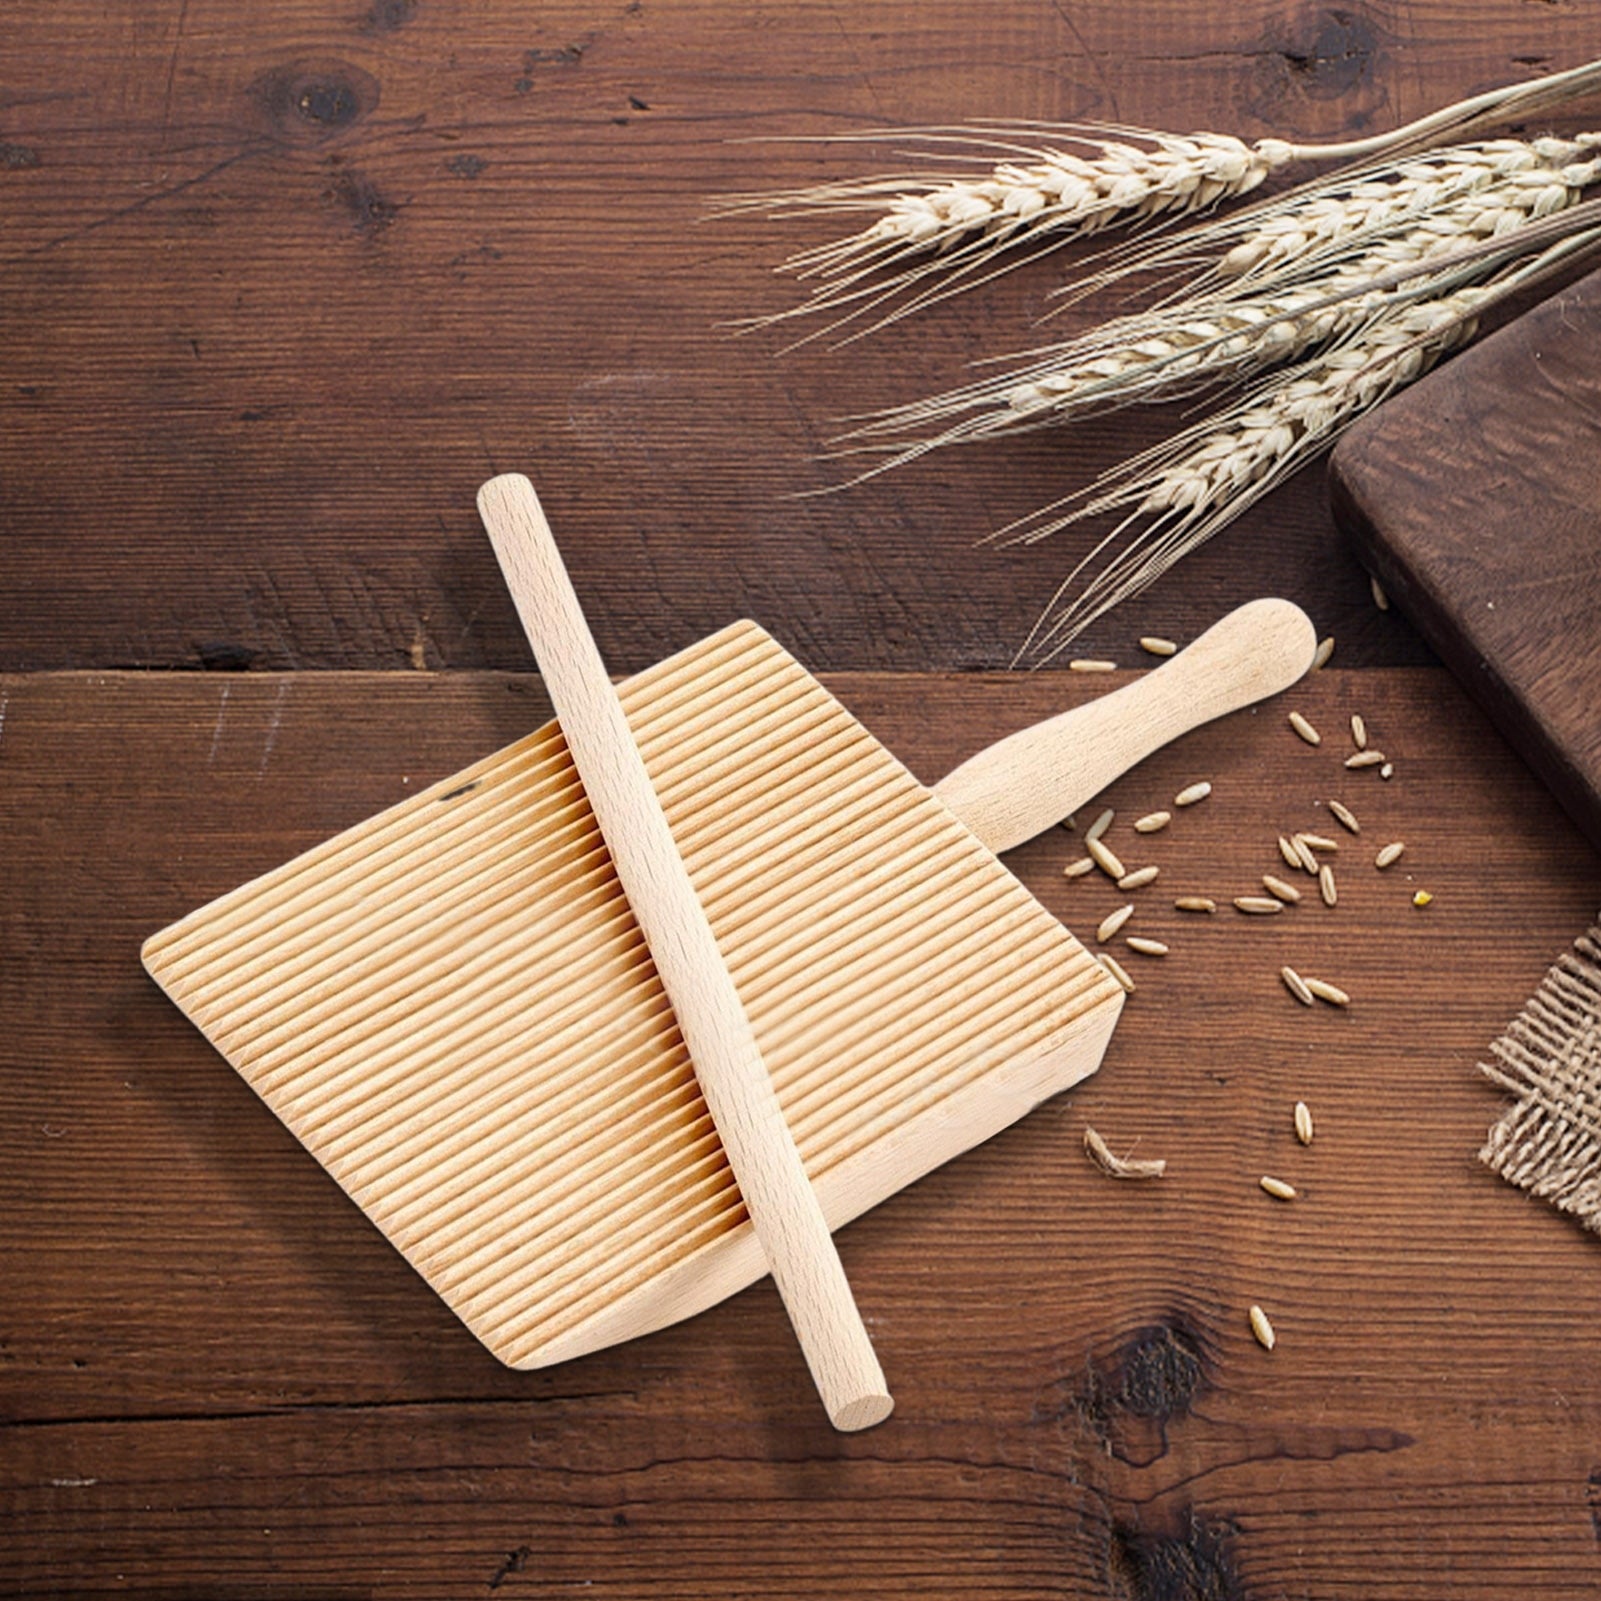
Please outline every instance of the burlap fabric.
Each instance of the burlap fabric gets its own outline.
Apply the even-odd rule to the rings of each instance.
[[[1517,1097],[1517,1103],[1491,1129],[1480,1159],[1504,1178],[1578,1219],[1586,1228],[1601,1234],[1601,924],[1595,925],[1551,969],[1527,1005],[1490,1049],[1492,1061],[1479,1064],[1488,1076]]]

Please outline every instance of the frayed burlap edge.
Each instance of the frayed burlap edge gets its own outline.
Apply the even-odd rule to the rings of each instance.
[[[1504,1178],[1579,1220],[1588,1229],[1601,1235],[1601,925],[1597,923],[1553,966],[1527,1005],[1489,1049],[1493,1061],[1479,1064],[1482,1071],[1519,1100],[1492,1128],[1479,1158]]]

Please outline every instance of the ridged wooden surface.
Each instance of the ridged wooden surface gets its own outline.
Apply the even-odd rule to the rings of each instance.
[[[534,1367],[699,1310],[761,1272],[744,1210],[655,970],[619,886],[560,732],[553,723],[185,918],[145,944],[147,969],[482,1340],[509,1364]],[[1041,1062],[1057,1089],[1093,1070],[1122,993],[1065,929],[787,653],[754,624],[737,624],[629,682],[623,702],[751,1020],[804,1160],[835,1226],[1014,1116],[951,1118],[954,1103],[984,1097],[984,1076]]]

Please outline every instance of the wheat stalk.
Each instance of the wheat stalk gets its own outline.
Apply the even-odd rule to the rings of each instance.
[[[1105,474],[1088,488],[1000,532],[1010,542],[1035,543],[1086,517],[1120,510],[1126,514],[1064,579],[1013,661],[1044,665],[1090,624],[1125,599],[1141,591],[1312,458],[1324,453],[1358,416],[1429,369],[1446,353],[1472,337],[1480,317],[1492,303],[1554,271],[1570,256],[1601,244],[1601,201],[1576,210],[1587,226],[1545,247],[1531,262],[1508,266],[1506,252],[1520,246],[1491,240],[1485,258],[1501,262],[1492,283],[1468,283],[1430,298],[1383,309],[1332,347],[1293,368],[1265,379],[1235,403]],[[1122,540],[1122,546],[1087,586],[1063,604],[1087,568]],[[1524,233],[1544,239],[1557,231],[1547,224],[1533,224]]]
[[[1247,142],[1214,132],[1182,135],[1095,124],[1060,125],[1026,124],[925,132],[921,142],[946,154],[978,146],[993,157],[988,169],[949,175],[924,169],[769,194],[728,196],[715,207],[725,214],[759,210],[778,216],[871,210],[879,215],[856,233],[791,256],[779,269],[814,284],[802,305],[743,323],[748,329],[821,312],[835,315],[808,339],[881,311],[872,328],[976,284],[1060,243],[1114,225],[1190,215],[1255,189],[1272,172],[1291,163],[1388,158],[1489,120],[1525,113],[1601,84],[1601,61],[1565,72],[1519,83],[1466,100],[1386,134],[1338,144],[1302,145],[1273,137]],[[1006,265],[996,263],[998,254],[1017,244],[1038,246]]]
[[[1321,203],[1279,213],[1285,226],[1253,235],[1251,271],[1230,272],[1227,283],[1181,305],[1116,319],[1089,333],[1032,355],[1029,364],[948,392],[872,415],[838,440],[847,452],[874,449],[894,452],[875,472],[903,463],[936,448],[1039,428],[1082,414],[1191,392],[1199,386],[1239,378],[1338,338],[1369,322],[1395,293],[1396,270],[1443,262],[1473,241],[1507,238],[1528,223],[1574,205],[1601,174],[1601,156],[1575,160],[1601,144],[1601,134],[1518,148],[1530,161],[1510,161],[1504,148],[1488,160],[1460,158],[1449,165],[1462,174],[1486,174],[1451,186],[1454,202],[1442,208],[1423,204],[1416,191],[1421,186],[1437,194],[1439,183],[1408,179],[1389,186],[1381,205],[1358,196],[1350,226]],[[1316,231],[1344,248],[1290,258],[1273,274],[1264,264],[1293,237],[1305,243]],[[1406,292],[1411,299],[1434,293],[1430,284],[1413,280]],[[1395,235],[1384,240],[1376,214],[1381,210]],[[1365,246],[1363,255],[1349,256],[1353,240]]]

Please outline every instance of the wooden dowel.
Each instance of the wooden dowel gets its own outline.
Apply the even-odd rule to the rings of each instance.
[[[530,482],[516,474],[497,477],[479,489],[478,507],[538,663],[593,812],[678,1021],[706,1101],[759,1240],[830,1419],[841,1430],[865,1429],[889,1416],[893,1403],[823,1215],[782,1112],[743,1007],[676,845]]]

